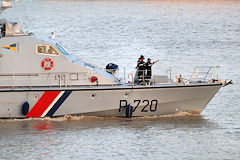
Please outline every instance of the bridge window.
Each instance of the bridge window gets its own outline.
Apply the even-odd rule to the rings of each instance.
[[[37,48],[37,53],[40,54],[57,55],[59,55],[59,52],[51,45],[38,45]]]

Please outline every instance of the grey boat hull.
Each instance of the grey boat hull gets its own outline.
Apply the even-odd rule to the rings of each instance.
[[[211,84],[178,85],[149,86],[127,87],[104,87],[82,88],[78,87],[70,88],[50,88],[46,89],[42,88],[28,89],[1,89],[0,94],[0,118],[16,118],[39,117],[52,117],[68,115],[80,115],[103,116],[126,116],[126,106],[129,104],[133,109],[132,116],[154,116],[172,114],[177,112],[192,111],[196,111],[200,113],[221,87],[221,84]],[[24,116],[23,111],[24,107],[28,109],[28,113]],[[23,106],[26,101],[28,105]]]

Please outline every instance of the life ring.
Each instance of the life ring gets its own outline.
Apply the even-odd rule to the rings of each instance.
[[[42,61],[41,65],[42,63],[42,68],[45,70],[51,70],[53,68],[54,62],[49,58],[44,58],[46,59],[42,60]]]

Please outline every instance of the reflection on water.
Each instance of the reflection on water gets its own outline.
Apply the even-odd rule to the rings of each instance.
[[[135,68],[137,58],[142,54],[155,60],[160,59],[160,62],[153,66],[153,72],[162,75],[170,66],[174,68],[176,73],[188,78],[195,66],[210,65],[220,65],[218,76],[223,79],[233,79],[234,85],[222,88],[200,115],[187,115],[163,117],[147,117],[130,119],[111,117],[66,117],[50,119],[4,120],[0,120],[0,159],[205,159],[240,159],[240,114],[240,85],[239,81],[240,69],[240,60],[239,56],[240,46],[240,2],[236,0],[199,0],[183,0],[179,1],[161,0],[103,0],[97,1],[91,0],[22,0],[0,16],[2,17],[21,21],[29,32],[42,36],[48,36],[54,29],[56,38],[73,54],[92,63],[103,67],[110,62],[118,64],[121,71],[125,66],[127,74]]]
[[[188,145],[193,145],[197,148],[198,143],[201,143],[201,136],[206,131],[216,130],[219,127],[215,123],[210,121],[199,115],[187,115],[189,116],[155,117],[146,117],[127,119],[128,118],[106,117],[65,117],[49,119],[50,118],[42,119],[14,120],[1,120],[0,125],[4,129],[0,131],[0,144],[2,156],[8,159],[10,154],[16,158],[20,158],[24,155],[26,159],[35,158],[37,157],[41,159],[47,156],[49,158],[75,158],[79,157],[90,159],[94,158],[105,159],[119,158],[124,159],[134,158],[138,159],[150,157],[157,160],[159,155],[163,156],[163,159],[175,157],[176,158],[185,158],[190,156],[185,154]],[[202,156],[197,150],[192,152],[197,156]],[[214,136],[205,135],[205,138]],[[168,150],[174,150],[174,153],[169,152]],[[211,144],[207,149],[211,149]],[[177,153],[183,151],[183,154]],[[187,133],[188,137],[185,136]]]

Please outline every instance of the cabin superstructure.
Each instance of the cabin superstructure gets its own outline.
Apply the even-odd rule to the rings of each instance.
[[[113,83],[113,75],[105,71],[87,63],[79,61],[78,59],[71,55],[64,49],[60,43],[52,39],[48,38],[44,39],[30,34],[24,33],[21,28],[19,23],[11,23],[1,19],[0,24],[1,29],[0,48],[0,68],[1,86],[57,86],[80,85],[104,85]],[[95,77],[95,81],[94,81],[92,77]]]

